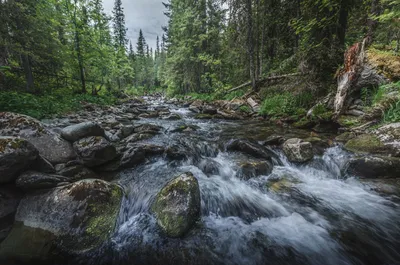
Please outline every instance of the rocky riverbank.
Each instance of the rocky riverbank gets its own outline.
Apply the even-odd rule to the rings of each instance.
[[[346,150],[355,154],[342,169],[344,175],[360,177],[366,188],[388,195],[400,196],[400,124],[390,124],[369,131],[349,132],[337,136],[337,129],[320,132],[296,129],[284,124],[268,126],[263,122],[254,122],[245,129],[245,123],[236,131],[224,131],[218,141],[211,140],[217,132],[210,132],[208,145],[201,146],[197,143],[180,141],[187,135],[196,135],[200,127],[189,122],[180,111],[171,111],[174,105],[190,115],[190,120],[204,121],[208,119],[230,121],[257,118],[255,104],[251,113],[245,113],[240,109],[244,102],[181,102],[177,100],[164,101],[157,98],[146,98],[146,101],[135,98],[113,107],[86,106],[84,111],[56,119],[39,121],[27,116],[11,113],[0,113],[0,206],[0,246],[0,259],[23,261],[48,261],[56,257],[80,257],[98,250],[107,243],[118,225],[125,190],[119,183],[120,173],[145,164],[159,157],[173,164],[188,161],[210,177],[221,171],[222,165],[209,157],[218,152],[239,152],[247,157],[237,163],[237,178],[247,181],[261,175],[270,175],[276,167],[285,164],[275,150],[280,150],[289,162],[302,167],[315,163],[314,157],[323,155],[327,149],[341,142]],[[177,171],[152,200],[151,213],[156,217],[158,225],[167,237],[184,237],[201,218],[201,198],[198,180],[189,172],[181,174]],[[288,189],[297,182],[287,177],[270,182],[269,188],[275,191]],[[171,121],[172,126],[164,126]]]

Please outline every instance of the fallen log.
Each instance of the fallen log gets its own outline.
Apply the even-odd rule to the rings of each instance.
[[[304,75],[301,73],[291,73],[293,74],[289,74],[277,76],[271,76],[266,78],[262,78],[256,81],[256,86],[257,86],[262,83],[269,81],[274,81],[287,78],[290,77]],[[225,95],[239,90],[252,85],[252,83],[251,81],[231,89],[223,93]]]

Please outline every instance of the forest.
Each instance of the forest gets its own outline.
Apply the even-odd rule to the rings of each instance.
[[[121,0],[116,0],[111,17],[106,14],[101,0],[0,0],[0,104],[2,110],[27,111],[32,115],[39,117],[68,110],[84,99],[102,104],[111,104],[120,94],[142,95],[156,90],[166,92],[168,96],[190,95],[204,99],[232,98],[250,88],[260,94],[263,101],[268,95],[269,101],[264,103],[264,114],[272,114],[276,111],[268,106],[287,102],[288,112],[310,107],[315,99],[337,89],[336,79],[344,60],[344,52],[354,44],[368,37],[370,49],[380,56],[397,62],[400,45],[400,3],[395,0],[340,0],[330,1],[286,0],[170,0],[163,3],[168,21],[163,34],[157,38],[156,49],[149,48],[142,30],[136,43],[128,42],[124,11]],[[289,89],[284,93],[276,93],[276,87],[269,85],[268,78],[284,76],[298,76],[297,89]],[[24,102],[29,102],[36,111],[25,110]],[[399,71],[395,66],[394,79]]]

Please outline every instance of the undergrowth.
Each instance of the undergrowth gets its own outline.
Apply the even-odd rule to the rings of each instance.
[[[94,96],[87,94],[72,94],[71,92],[61,91],[51,94],[39,96],[27,93],[15,92],[0,91],[0,112],[2,111],[13,112],[27,115],[39,119],[41,119],[82,109],[82,102],[90,103],[100,105],[110,105],[115,104],[116,100],[113,96],[109,95],[99,96]]]
[[[291,93],[287,92],[286,93],[278,94],[267,96],[262,105],[261,109],[260,114],[275,117],[280,117],[296,115],[300,116],[304,114],[306,109],[311,108],[314,99],[311,93],[305,92],[295,95]]]

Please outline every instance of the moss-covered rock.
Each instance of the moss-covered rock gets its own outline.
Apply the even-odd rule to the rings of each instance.
[[[0,184],[5,183],[13,182],[15,180],[19,173],[28,168],[37,158],[39,154],[38,150],[30,143],[24,139],[12,137],[6,137],[0,136]]]
[[[356,153],[362,153],[383,154],[387,154],[391,152],[390,148],[386,146],[382,142],[377,136],[369,134],[365,134],[358,136],[355,138],[348,141],[344,146],[346,150]]]
[[[345,132],[341,134],[336,137],[335,140],[342,143],[346,143],[350,140],[356,138],[356,134],[352,132]]]
[[[84,180],[73,184],[43,192],[30,193],[23,198],[18,208],[13,229],[0,246],[0,257],[12,260],[28,262],[40,260],[52,260],[54,254],[60,252],[74,256],[89,252],[96,249],[106,242],[115,228],[123,193],[119,186],[99,180]]]
[[[200,217],[201,203],[199,184],[196,178],[190,173],[184,173],[179,176],[168,183],[158,194],[155,201],[152,206],[152,210],[156,216],[158,225],[167,236],[172,237],[182,237],[189,231]]]
[[[20,137],[27,140],[34,145],[41,155],[42,156],[53,164],[64,163],[76,158],[76,154],[73,149],[71,144],[67,141],[63,139],[57,134],[45,128],[41,122],[31,117],[19,114],[7,112],[0,113],[0,135],[7,135],[16,137]]]

